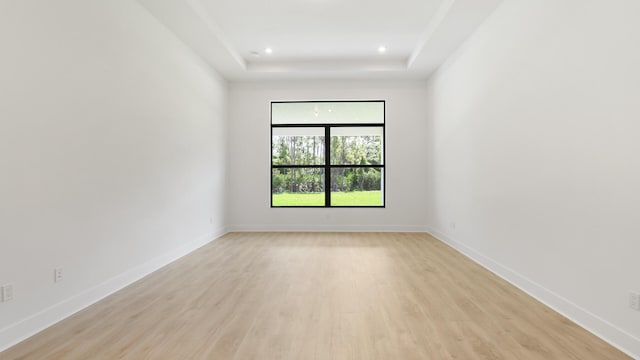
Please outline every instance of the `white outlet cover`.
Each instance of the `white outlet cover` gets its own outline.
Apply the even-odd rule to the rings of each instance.
[[[54,282],[58,282],[62,281],[64,276],[63,269],[61,268],[58,268],[54,269]]]
[[[1,287],[1,298],[2,302],[5,302],[13,300],[13,287],[11,284],[7,284]]]

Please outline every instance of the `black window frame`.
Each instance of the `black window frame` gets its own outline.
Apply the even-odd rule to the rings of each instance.
[[[387,100],[306,100],[304,101],[271,101],[270,104],[270,170],[270,208],[365,208],[378,209],[386,207],[386,101]],[[383,123],[325,123],[303,124],[299,123],[291,124],[273,124],[273,104],[284,103],[372,103],[377,102],[382,103],[383,109]],[[313,169],[315,168],[324,169],[325,197],[325,204],[322,206],[298,205],[292,206],[273,206],[273,170],[280,168],[298,168]],[[378,127],[382,128],[382,163],[374,165],[360,165],[356,164],[336,165],[331,164],[331,144],[330,129],[341,127]],[[324,165],[273,165],[273,128],[300,128],[302,127],[307,128],[324,128],[325,154]],[[339,206],[331,205],[331,170],[335,168],[372,168],[381,169],[382,193],[382,205],[349,205]]]

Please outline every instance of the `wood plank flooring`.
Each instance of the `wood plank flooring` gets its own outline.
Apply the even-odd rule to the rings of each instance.
[[[311,359],[404,359],[629,359],[627,356],[428,235],[416,233],[231,233],[35,336],[0,354],[1,359],[213,359],[219,360],[274,359],[306,360]]]

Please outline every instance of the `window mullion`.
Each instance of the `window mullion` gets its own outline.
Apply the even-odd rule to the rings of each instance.
[[[331,162],[330,153],[331,155],[330,142],[330,126],[325,126],[325,207],[331,207],[331,168],[330,166]]]

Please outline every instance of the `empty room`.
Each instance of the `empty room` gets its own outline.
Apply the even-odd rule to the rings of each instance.
[[[0,0],[0,359],[213,359],[217,360],[396,359],[640,359],[640,101],[640,1],[633,0]]]

